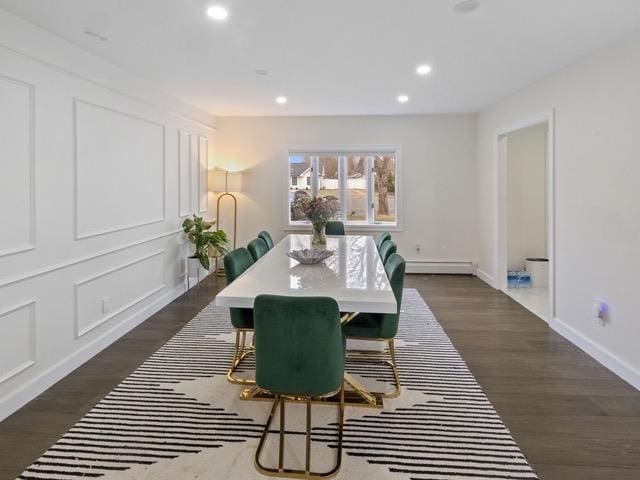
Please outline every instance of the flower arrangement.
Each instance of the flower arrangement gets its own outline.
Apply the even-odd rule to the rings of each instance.
[[[311,223],[313,227],[313,244],[326,244],[326,239],[324,229],[327,223],[339,213],[339,204],[338,200],[335,196],[313,197],[306,195],[302,195],[297,198],[293,204],[293,208],[301,211]]]

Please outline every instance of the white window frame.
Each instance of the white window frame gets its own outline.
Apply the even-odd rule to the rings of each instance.
[[[374,146],[343,147],[288,147],[284,155],[285,159],[284,163],[286,172],[284,176],[287,182],[284,194],[284,231],[309,231],[309,222],[290,221],[289,186],[290,168],[289,159],[291,155],[297,154],[310,155],[312,172],[311,179],[311,193],[318,191],[317,177],[314,173],[318,171],[319,161],[319,156],[330,155],[344,157],[354,154],[364,155],[366,159],[365,171],[367,178],[367,223],[345,222],[345,225],[350,232],[358,232],[403,231],[402,223],[403,203],[401,146]],[[396,164],[395,169],[396,174],[395,183],[396,219],[395,223],[374,224],[374,181],[373,172],[374,166],[373,161],[374,155],[387,154],[394,155]],[[339,164],[339,187],[340,196],[339,200],[342,208],[346,205],[347,186],[346,162],[342,160]],[[339,215],[343,216],[344,210]]]

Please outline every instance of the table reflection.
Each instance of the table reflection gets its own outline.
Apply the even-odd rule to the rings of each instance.
[[[339,285],[354,290],[362,290],[371,289],[380,291],[389,289],[384,268],[380,261],[374,244],[364,236],[346,236],[342,237],[327,237],[326,249],[335,252],[331,257],[316,265],[303,265],[294,259],[289,259],[289,289],[294,290],[320,289]],[[293,235],[288,238],[288,251],[311,248],[311,235]]]

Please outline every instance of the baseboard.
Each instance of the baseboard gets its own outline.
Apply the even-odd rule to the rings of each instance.
[[[410,260],[406,262],[406,273],[423,274],[473,274],[474,270],[473,263],[469,261],[420,261]]]
[[[484,271],[480,269],[476,269],[476,276],[483,281],[489,285],[494,288],[497,288],[494,277],[490,275]]]
[[[30,381],[0,400],[0,422],[36,397],[117,340],[185,292],[185,286],[181,284],[166,292],[150,304],[138,311],[109,330],[41,373]]]
[[[554,318],[550,323],[551,328],[610,370],[635,388],[640,390],[640,372],[629,364],[612,353],[594,342],[573,328],[557,318]]]

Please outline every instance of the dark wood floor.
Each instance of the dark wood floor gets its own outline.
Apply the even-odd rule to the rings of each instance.
[[[410,275],[406,284],[419,290],[447,332],[541,478],[548,480],[640,480],[640,393],[549,329],[546,324],[508,297],[473,277]],[[223,285],[223,279],[211,277],[165,308],[0,424],[0,479],[13,479],[36,459],[99,400],[164,343],[212,299]]]

